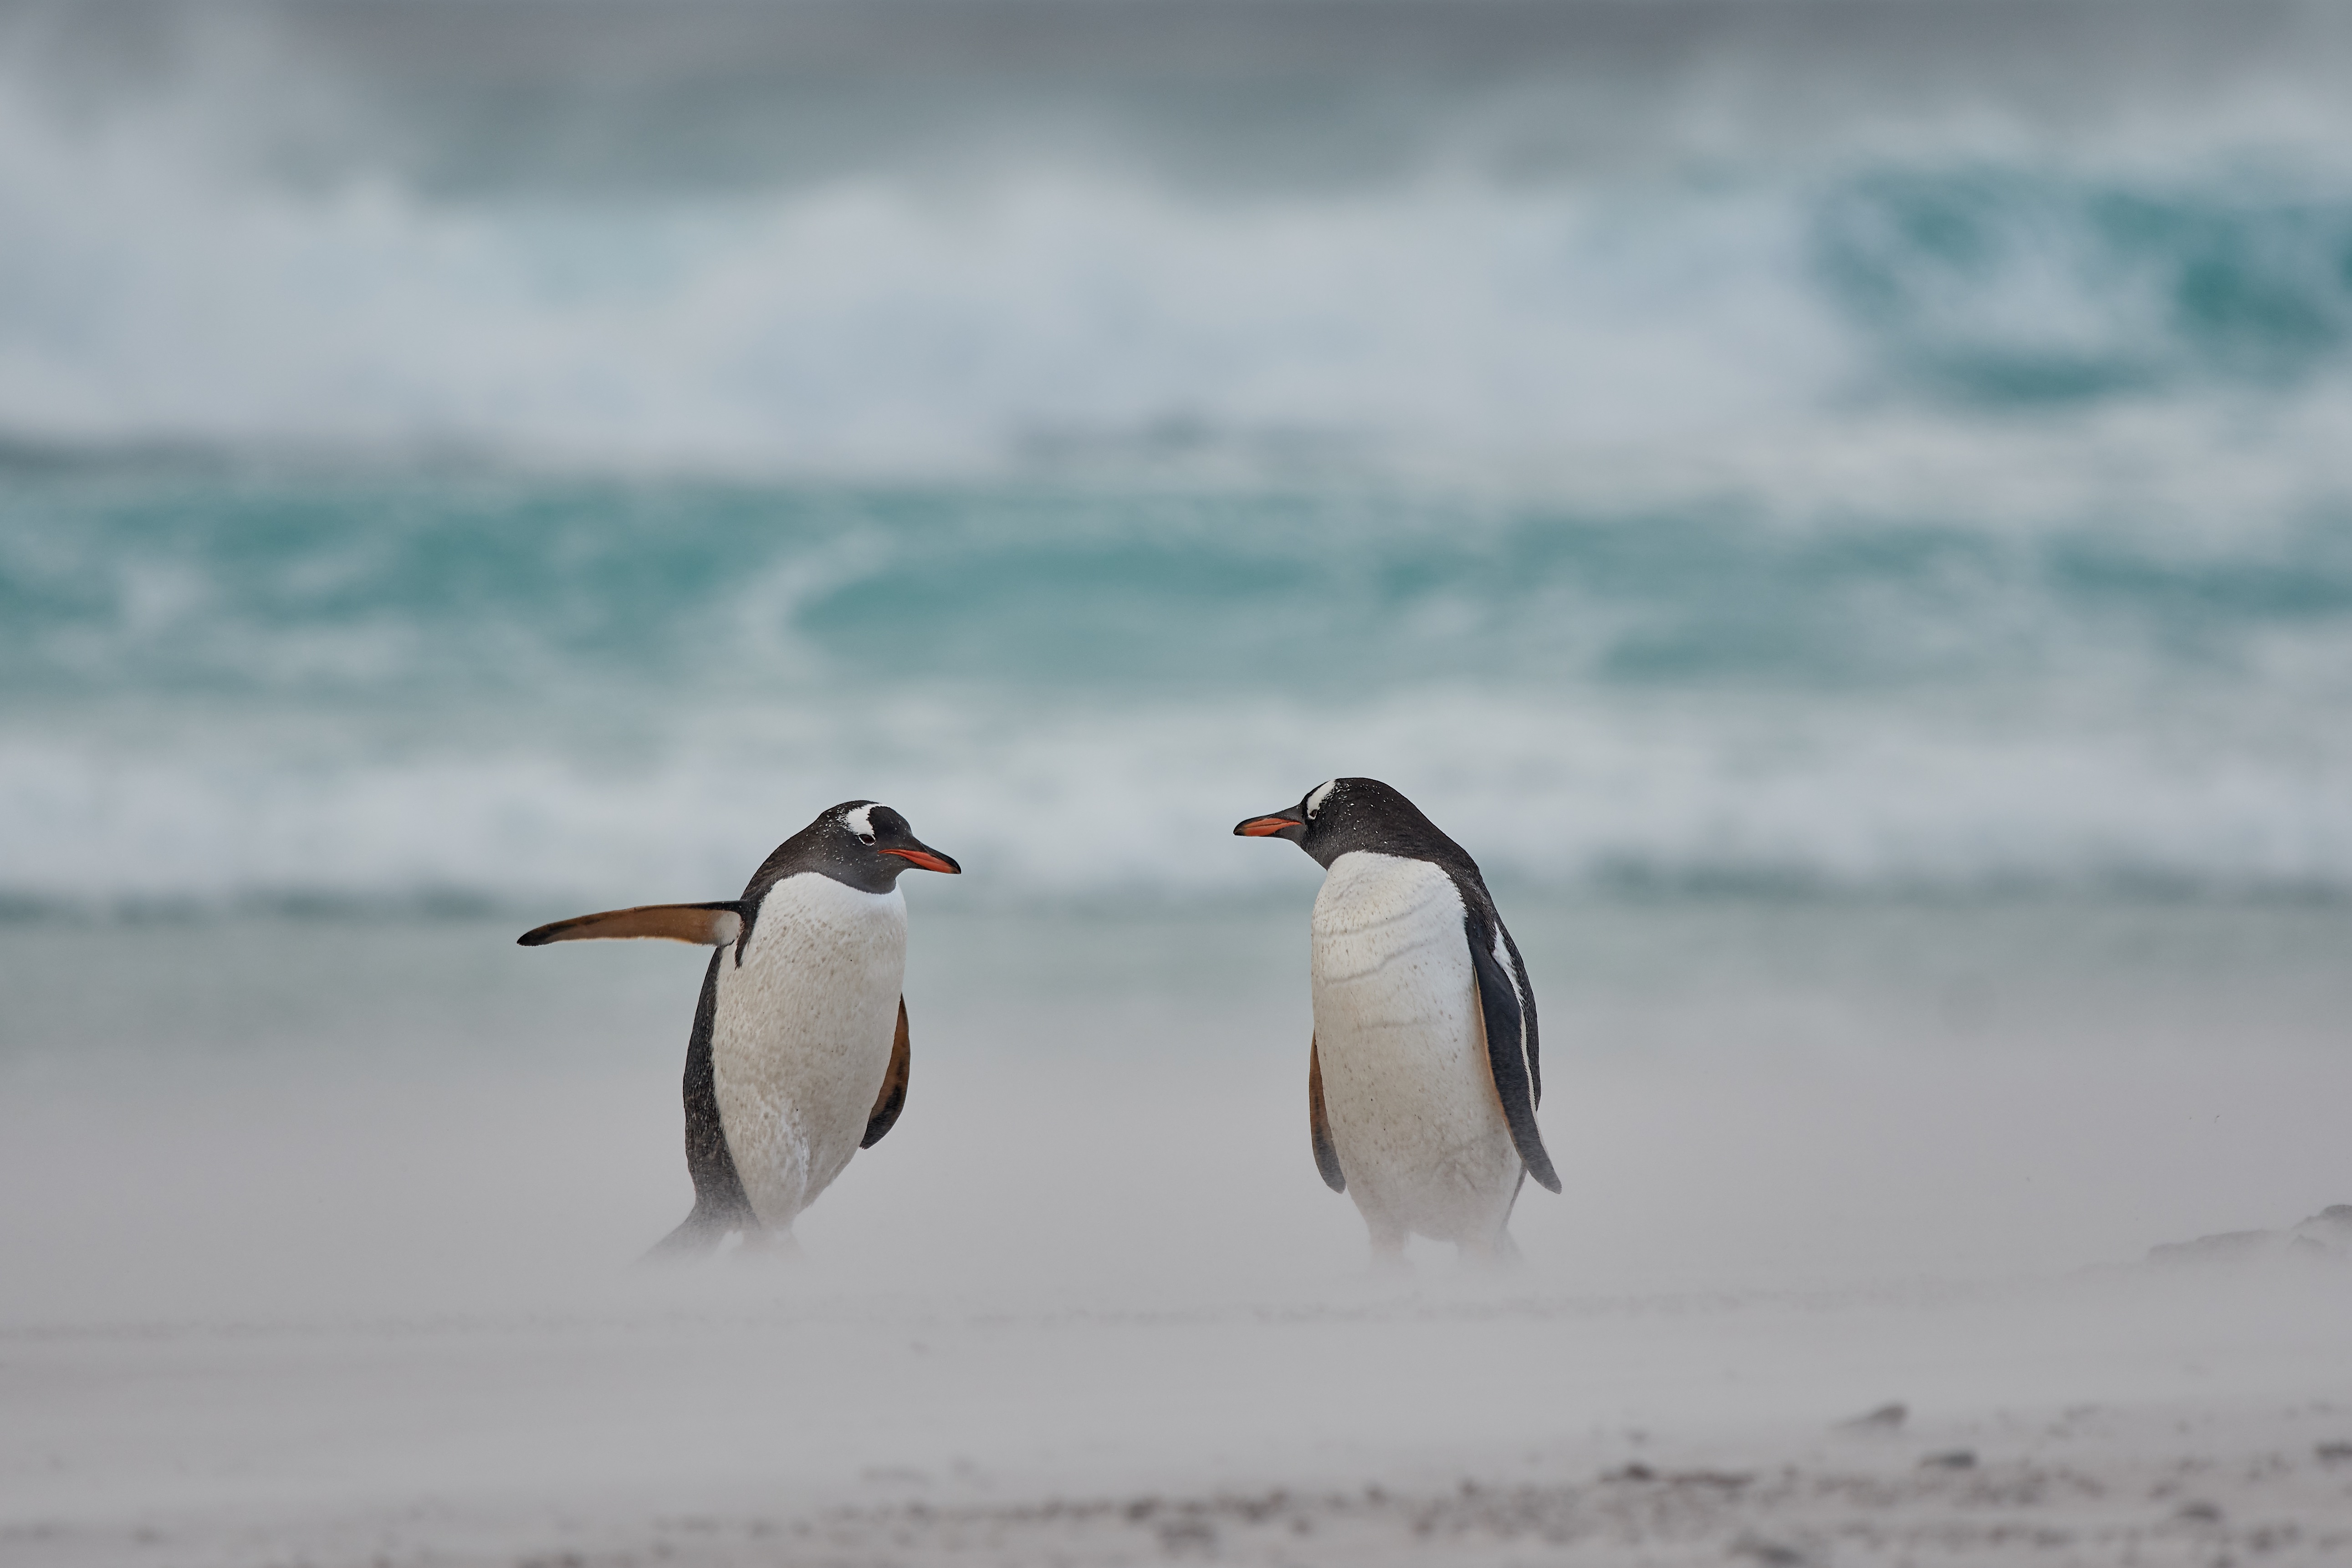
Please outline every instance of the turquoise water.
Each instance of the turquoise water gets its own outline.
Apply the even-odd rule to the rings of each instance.
[[[1346,7],[562,8],[354,2],[194,11],[11,6],[0,21],[0,897],[22,911],[349,906],[471,909],[719,892],[823,804],[883,795],[973,868],[969,894],[1049,900],[1249,894],[1288,870],[1223,829],[1337,772],[1391,778],[1508,879],[1552,887],[2343,895],[2352,874],[2352,181],[2336,91],[2352,34],[2315,9],[2177,6],[2133,21],[2110,7],[1750,5]]]
[[[1402,490],[972,486],[893,489],[496,476],[242,474],[167,466],[15,475],[0,500],[8,895],[33,909],[274,902],[518,904],[731,888],[768,845],[833,799],[886,795],[1002,892],[1043,895],[1244,890],[1292,868],[1224,840],[1230,823],[1339,771],[1391,777],[1455,823],[1502,875],[1560,884],[2338,892],[2352,881],[2351,529],[2320,521],[2184,542],[2102,520],[2008,531],[1931,515],[1772,519],[1731,503],[1627,508]]]

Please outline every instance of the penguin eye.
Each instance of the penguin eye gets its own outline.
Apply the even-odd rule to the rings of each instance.
[[[865,833],[857,836],[861,843],[870,846],[876,843],[876,836],[870,833]]]

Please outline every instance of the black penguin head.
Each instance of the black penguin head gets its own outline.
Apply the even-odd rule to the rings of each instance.
[[[1294,808],[1244,820],[1234,830],[1235,836],[1281,837],[1295,842],[1327,869],[1339,856],[1360,849],[1444,864],[1473,865],[1466,855],[1397,790],[1378,780],[1341,776],[1312,788]]]
[[[950,874],[961,874],[958,862],[925,845],[914,836],[906,819],[894,809],[879,803],[858,800],[831,807],[772,858],[786,874],[804,870],[816,871],[859,890],[878,893],[890,891],[899,875],[910,867]]]

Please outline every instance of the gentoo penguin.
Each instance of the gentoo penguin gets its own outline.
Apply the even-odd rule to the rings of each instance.
[[[788,1237],[792,1222],[836,1178],[857,1149],[876,1144],[893,1126],[906,1102],[910,1064],[908,1019],[902,994],[908,917],[896,879],[909,867],[958,875],[960,865],[916,839],[904,817],[889,806],[861,799],[832,807],[767,857],[737,900],[638,907],[579,917],[536,928],[518,940],[526,946],[584,939],[655,938],[715,946],[693,1020],[684,1077],[687,1159],[697,1198],[688,1218],[654,1248],[656,1254],[705,1252],[739,1229],[751,1241]]]
[[[1244,820],[1236,836],[1288,838],[1327,869],[1312,918],[1313,1026],[1307,1086],[1312,1151],[1326,1184],[1352,1197],[1367,1224],[1376,1265],[1400,1265],[1408,1233],[1456,1243],[1468,1258],[1515,1256],[1506,1227],[1525,1173],[1553,1193],[1561,1190],[1535,1121],[1540,1092],[1536,1005],[1524,964],[1472,858],[1392,786],[1369,778],[1335,778],[1314,788],[1292,809]]]

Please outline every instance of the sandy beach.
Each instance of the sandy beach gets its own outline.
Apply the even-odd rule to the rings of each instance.
[[[194,1323],[8,1334],[7,1556],[39,1563],[1112,1563],[1194,1559],[1255,1563],[2332,1563],[2352,1547],[2352,1269],[2342,1263],[2187,1276],[2129,1271],[2034,1286],[1812,1296],[1582,1298],[1479,1281],[1266,1300],[1057,1307],[822,1292],[807,1281],[709,1279],[562,1310],[377,1320]]]
[[[1522,939],[1548,963],[1582,953],[1584,984],[1560,989],[1549,1120],[1570,1190],[1522,1200],[1519,1269],[1470,1274],[1431,1247],[1402,1281],[1369,1277],[1355,1215],[1314,1181],[1300,1125],[1289,910],[1092,922],[1092,990],[1025,969],[1005,916],[935,917],[911,998],[919,1065],[906,1123],[803,1218],[803,1253],[648,1272],[629,1260],[684,1207],[674,1121],[677,952],[642,946],[520,954],[498,923],[14,927],[5,942],[20,1029],[0,1135],[7,1313],[0,1327],[0,1556],[38,1564],[1230,1563],[2334,1563],[2352,1542],[2352,1262],[2332,1227],[2147,1257],[2211,1230],[2288,1229],[2341,1155],[2331,911],[1531,908]],[[342,952],[334,1030],[268,985],[284,963]],[[176,1057],[153,1044],[164,991],[180,998]],[[69,1005],[127,954],[107,1007]],[[1955,1008],[1953,976],[1990,973],[1993,993]],[[1231,978],[1201,994],[1171,947]]]

